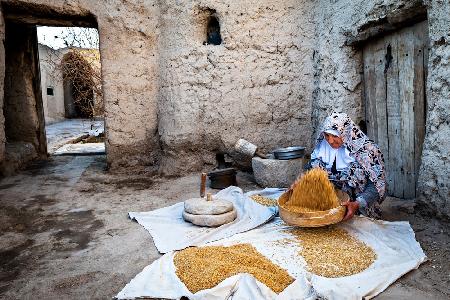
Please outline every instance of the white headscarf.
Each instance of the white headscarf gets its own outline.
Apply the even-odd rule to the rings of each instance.
[[[326,140],[327,139],[323,139],[320,144],[318,144],[311,155],[311,159],[315,159],[319,158],[325,163],[327,168],[332,168],[334,162],[336,159],[336,169],[339,171],[349,167],[348,166],[356,160],[352,157],[351,157],[348,149],[343,145],[337,149],[332,148]],[[340,136],[339,132],[335,130],[326,130],[325,132],[336,136]]]

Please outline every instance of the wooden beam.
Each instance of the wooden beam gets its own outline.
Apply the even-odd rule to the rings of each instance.
[[[1,8],[5,21],[12,23],[17,23],[33,25],[64,26],[73,26],[97,28],[97,21],[96,16],[87,10],[82,10],[76,11],[70,8],[62,7],[56,7],[19,1],[12,2],[1,2]]]
[[[399,167],[402,163],[400,132],[401,134],[400,121],[401,117],[400,112],[399,78],[398,77],[399,72],[398,59],[398,34],[392,34],[389,38],[393,57],[390,66],[386,72],[387,92],[386,96],[387,106],[387,127],[389,139],[389,150],[387,154],[387,176],[390,193],[396,197],[403,197],[402,188],[401,171]]]
[[[399,38],[398,51],[400,100],[401,128],[401,150],[399,154],[402,156],[401,173],[401,180],[403,187],[403,198],[415,198],[414,161],[414,88],[414,46],[415,42],[414,29],[407,28],[399,32],[401,38]]]
[[[343,34],[347,37],[345,43],[346,46],[359,47],[370,40],[378,38],[399,30],[406,27],[413,25],[427,19],[427,9],[423,2],[424,1],[411,1],[404,7],[394,10],[386,15],[377,19],[371,20],[358,26],[355,34],[353,30],[346,32]]]

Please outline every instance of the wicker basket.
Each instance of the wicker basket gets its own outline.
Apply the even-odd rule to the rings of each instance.
[[[346,206],[340,206],[336,208],[324,211],[308,212],[298,213],[300,212],[292,212],[284,208],[283,207],[290,197],[292,190],[286,192],[281,195],[277,202],[279,210],[279,215],[287,224],[295,226],[306,227],[320,227],[340,222],[344,218],[346,211]],[[345,201],[349,200],[349,196],[345,193],[339,190],[336,191],[341,203]]]

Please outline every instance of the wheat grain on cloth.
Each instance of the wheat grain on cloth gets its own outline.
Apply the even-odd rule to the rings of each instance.
[[[373,298],[406,273],[418,267],[427,258],[415,238],[414,232],[408,222],[397,222],[375,221],[366,217],[358,216],[347,222],[336,225],[338,229],[344,230],[352,236],[363,242],[376,253],[376,259],[364,270],[349,276],[330,278],[317,275],[310,271],[306,260],[301,256],[302,246],[292,233],[297,229],[287,225],[278,217],[272,221],[252,230],[199,247],[220,246],[230,246],[244,243],[249,244],[274,264],[287,271],[293,279],[281,292],[277,293],[248,273],[233,274],[206,288],[191,293],[188,286],[177,276],[176,255],[183,252],[173,251],[167,253],[147,267],[126,285],[116,297],[120,299],[131,299],[143,297],[171,299],[179,299],[184,296],[192,300],[247,299],[268,299],[272,300],[314,299],[321,298],[334,300],[343,299],[357,300]],[[197,271],[194,265],[187,276],[201,276],[204,271],[202,267]],[[217,272],[223,272],[221,268]]]
[[[232,202],[237,212],[237,217],[233,222],[214,228],[200,227],[187,222],[182,217],[182,213],[184,209],[184,203],[180,202],[171,206],[148,212],[129,212],[129,217],[135,220],[147,230],[151,235],[157,248],[160,253],[166,253],[173,250],[179,250],[191,246],[195,246],[229,237],[235,234],[247,231],[257,227],[265,223],[278,214],[278,207],[269,207],[261,205],[251,200],[248,196],[256,193],[269,198],[277,199],[286,189],[268,188],[258,192],[250,192],[246,194],[238,187],[231,186],[217,193],[214,197]]]

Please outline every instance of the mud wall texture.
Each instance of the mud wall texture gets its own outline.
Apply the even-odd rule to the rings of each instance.
[[[28,36],[35,36],[37,30],[33,27],[25,26],[9,23],[6,26],[5,56],[8,63],[5,70],[5,82],[4,105],[5,127],[6,140],[10,143],[19,142],[31,143],[38,153],[42,152],[46,153],[45,148],[45,143],[41,140],[46,138],[42,131],[43,127],[43,117],[42,104],[36,100],[41,98],[40,92],[37,53],[37,37],[28,40]]]
[[[312,65],[314,27],[313,12],[313,1],[292,1],[254,0],[248,1],[163,1],[161,8],[161,65],[161,87],[159,95],[159,130],[162,153],[161,170],[167,174],[199,169],[205,164],[214,164],[215,152],[230,151],[238,138],[244,138],[266,150],[272,150],[276,147],[298,144],[310,147],[311,117],[311,101],[313,72]],[[208,19],[212,12],[219,19],[222,45],[205,45]]]
[[[450,218],[450,165],[449,161],[450,157],[450,5],[449,1],[440,1],[434,0],[429,2],[428,16],[429,24],[430,48],[427,99],[428,97],[428,107],[426,134],[424,145],[422,163],[419,180],[420,203],[432,213],[442,217]]]
[[[40,70],[41,84],[43,107],[44,109],[45,123],[48,124],[62,120],[65,118],[64,96],[63,77],[61,69],[58,67],[62,56],[57,49],[55,50],[45,45],[39,44],[39,52]],[[47,89],[50,88],[53,90],[53,95],[48,94]]]
[[[314,72],[312,110],[312,123],[314,130],[312,138],[317,136],[321,123],[330,112],[335,111],[345,112],[357,123],[362,119],[364,114],[361,96],[361,82],[362,58],[360,50],[345,46],[346,37],[343,33],[355,23],[358,15],[369,9],[363,5],[373,5],[372,1],[354,1],[350,0],[336,1],[317,1],[315,12],[315,20],[316,24],[315,33],[315,43],[313,60]]]
[[[5,158],[6,135],[4,129],[5,124],[5,120],[3,111],[4,103],[4,87],[5,65],[5,52],[4,43],[0,43],[0,165]],[[0,41],[4,41],[5,37],[5,26],[2,12],[0,9]]]
[[[119,169],[125,167],[130,167],[135,171],[144,170],[157,162],[159,150],[157,108],[157,96],[159,84],[159,63],[158,38],[160,31],[158,23],[159,9],[156,1],[87,1],[81,1],[96,16],[99,30],[105,112],[105,124],[107,137],[106,148],[108,155],[108,162],[112,169]]]

